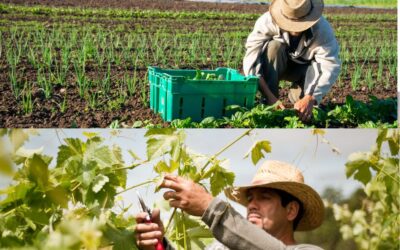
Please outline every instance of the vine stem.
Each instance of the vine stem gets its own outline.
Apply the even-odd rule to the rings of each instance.
[[[135,185],[125,189],[126,190],[121,191],[115,194],[118,195],[125,192],[138,187],[154,182],[156,179],[157,178],[150,180],[149,180]]]
[[[144,160],[144,161],[130,165],[130,166],[123,167],[112,169],[116,171],[123,170],[130,170],[137,167],[138,166],[142,165],[149,162],[148,160]]]
[[[206,168],[211,162],[214,159],[224,152],[241,139],[246,136],[249,135],[253,128],[247,130],[241,135],[225,146],[220,150],[212,156],[210,158],[201,169],[201,176],[194,180],[196,183],[200,181],[202,175]],[[169,227],[176,212],[177,208],[174,208],[174,209],[168,221],[167,225],[165,229],[165,235],[168,231]]]

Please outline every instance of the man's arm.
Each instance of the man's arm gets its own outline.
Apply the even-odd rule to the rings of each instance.
[[[246,249],[257,250],[262,250],[269,249],[274,250],[287,249],[283,243],[260,228],[252,224],[235,210],[227,203],[215,198],[211,203],[201,218],[209,227],[216,239],[232,250],[242,250]]]
[[[310,46],[311,53],[315,59],[312,65],[315,70],[315,79],[305,82],[304,91],[305,95],[312,95],[318,105],[322,99],[331,88],[336,81],[339,75],[341,66],[341,62],[339,58],[339,46],[335,37],[333,30],[327,20],[323,18],[316,28],[315,33],[315,40]]]
[[[317,25],[314,31],[315,39],[313,43],[310,47],[311,53],[315,59],[312,63],[313,68],[315,73],[315,77],[305,82],[304,91],[305,96],[302,99],[295,103],[294,107],[299,113],[301,120],[306,121],[311,118],[313,106],[319,104],[325,94],[329,91],[339,75],[341,63],[339,57],[339,47],[332,29],[327,20],[322,17],[320,21]]]
[[[320,248],[313,246],[306,248],[297,248],[303,245],[287,246],[260,228],[250,222],[236,211],[227,203],[213,197],[201,186],[190,180],[177,176],[166,175],[160,187],[171,189],[175,191],[168,191],[164,193],[164,198],[167,199],[172,207],[179,208],[191,215],[202,216],[202,220],[209,226],[216,239],[232,250],[266,250],[264,249],[276,250],[295,249],[320,250]]]
[[[258,18],[256,22],[252,31],[247,38],[245,46],[247,50],[243,59],[243,70],[245,75],[252,75],[261,76],[261,64],[260,57],[263,53],[266,43],[273,38],[273,36],[279,33],[279,31],[275,24],[273,24],[271,14],[268,12]]]

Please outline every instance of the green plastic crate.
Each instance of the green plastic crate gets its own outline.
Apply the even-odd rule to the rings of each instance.
[[[174,119],[183,119],[189,117],[194,121],[200,121],[207,117],[212,116],[217,118],[231,114],[224,108],[229,105],[238,105],[249,108],[253,107],[255,96],[258,86],[258,77],[252,76],[245,77],[236,70],[228,68],[218,68],[215,70],[202,70],[205,74],[212,73],[218,75],[223,75],[224,80],[192,80],[196,75],[196,70],[183,70],[161,69],[157,67],[148,67],[148,76],[150,84],[150,108],[155,112],[160,114],[165,121],[170,121]]]

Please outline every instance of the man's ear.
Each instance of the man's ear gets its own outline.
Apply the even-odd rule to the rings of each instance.
[[[286,207],[287,215],[287,219],[290,221],[294,221],[294,220],[297,216],[299,212],[300,206],[298,202],[296,201],[292,201],[288,203]]]

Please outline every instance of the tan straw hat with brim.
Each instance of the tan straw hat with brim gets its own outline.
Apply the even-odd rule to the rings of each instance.
[[[225,194],[228,198],[245,206],[248,204],[247,197],[247,192],[249,189],[259,187],[276,189],[285,191],[298,199],[302,202],[304,213],[296,229],[299,231],[305,231],[314,229],[318,227],[322,224],[324,216],[324,205],[318,193],[312,188],[304,183],[304,179],[302,174],[299,169],[289,164],[284,162],[268,160],[264,162],[262,166],[258,170],[252,181],[251,185],[237,187],[233,187],[225,189]]]
[[[323,0],[273,0],[270,6],[269,10],[273,20],[280,28],[287,31],[296,32],[301,32],[306,30],[315,24],[321,17],[324,6]]]

